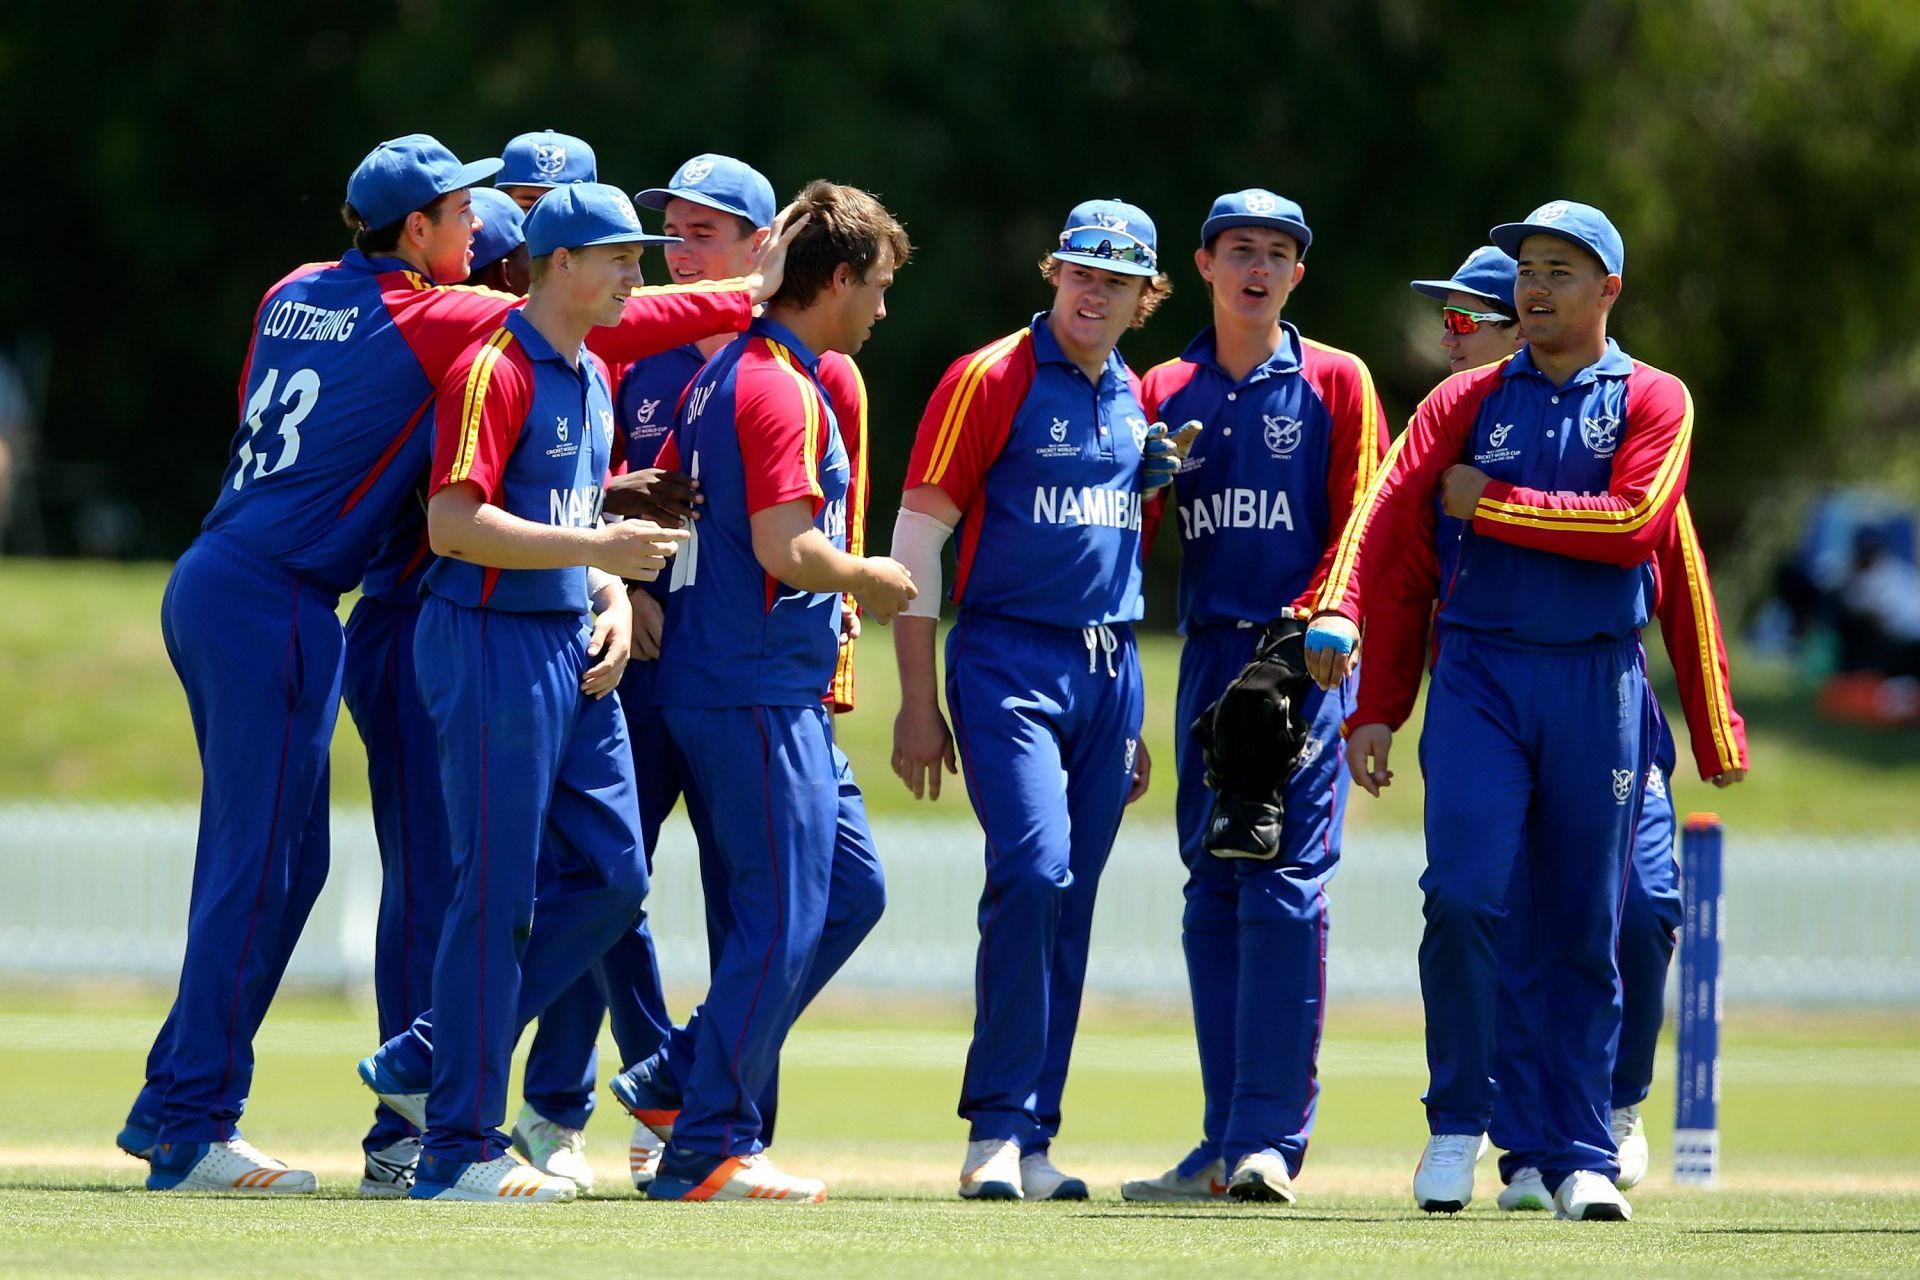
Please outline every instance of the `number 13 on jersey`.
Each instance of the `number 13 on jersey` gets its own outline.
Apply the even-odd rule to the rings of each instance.
[[[286,470],[294,464],[300,452],[299,424],[314,410],[320,390],[319,376],[310,369],[301,368],[289,374],[276,402],[275,393],[280,377],[279,369],[268,369],[263,380],[247,404],[245,419],[248,434],[240,443],[232,487],[238,491],[249,478],[248,467],[253,466],[252,478],[257,479]],[[277,433],[282,445],[277,459],[269,460],[271,441],[255,446],[270,414],[277,418]]]

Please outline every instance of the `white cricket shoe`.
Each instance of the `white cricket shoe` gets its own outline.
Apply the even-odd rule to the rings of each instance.
[[[730,1201],[737,1200],[774,1201],[792,1204],[822,1203],[827,1199],[827,1186],[818,1179],[791,1176],[776,1169],[763,1151],[749,1156],[716,1158],[697,1179],[667,1172],[659,1173],[649,1185],[646,1196],[652,1200],[703,1201]]]
[[[1088,1186],[1083,1179],[1065,1174],[1052,1165],[1047,1152],[1035,1152],[1021,1157],[1018,1165],[1022,1198],[1039,1200],[1085,1200],[1089,1198]]]
[[[1602,1174],[1588,1170],[1577,1170],[1564,1180],[1555,1196],[1556,1219],[1583,1221],[1630,1221],[1632,1216],[1631,1207],[1612,1182]]]
[[[1497,1207],[1503,1211],[1551,1211],[1554,1207],[1553,1197],[1546,1190],[1542,1176],[1538,1168],[1523,1166],[1515,1172],[1510,1182],[1502,1190],[1497,1199]]]
[[[1479,1147],[1484,1135],[1474,1134],[1443,1134],[1430,1137],[1414,1174],[1413,1189],[1416,1203],[1423,1211],[1453,1213],[1461,1211],[1471,1202]]]
[[[636,1121],[630,1145],[629,1158],[630,1175],[636,1191],[645,1191],[654,1180],[657,1174],[665,1144],[645,1122]]]
[[[1644,1177],[1648,1168],[1650,1153],[1640,1106],[1636,1105],[1615,1109],[1612,1114],[1611,1127],[1618,1154],[1620,1172],[1614,1181],[1616,1187],[1623,1191],[1637,1185]]]
[[[1264,1150],[1245,1156],[1238,1162],[1228,1183],[1229,1196],[1238,1201],[1292,1204],[1296,1199],[1285,1160],[1275,1151]]]
[[[512,1149],[530,1165],[544,1173],[571,1180],[581,1195],[592,1194],[594,1175],[584,1153],[584,1135],[582,1130],[571,1128],[545,1118],[529,1104],[524,1103],[511,1132]]]
[[[1182,1176],[1177,1166],[1156,1177],[1129,1180],[1123,1183],[1121,1193],[1123,1200],[1135,1202],[1215,1202],[1225,1200],[1228,1190],[1223,1161],[1215,1161],[1188,1176]]]
[[[359,1186],[359,1196],[367,1198],[398,1198],[406,1196],[413,1183],[419,1159],[421,1143],[418,1137],[406,1137],[378,1150],[365,1152],[363,1176]]]
[[[504,1154],[490,1161],[468,1163],[452,1184],[426,1183],[416,1178],[409,1194],[410,1198],[485,1203],[536,1203],[573,1201],[578,1189],[569,1178],[552,1176]]]
[[[263,1154],[242,1138],[236,1137],[225,1141],[179,1147],[174,1144],[158,1144],[153,1150],[152,1164],[146,1182],[147,1189],[162,1191],[211,1191],[274,1195],[307,1194],[317,1191],[317,1179],[311,1171],[292,1169],[283,1162]]]
[[[1014,1200],[1023,1198],[1023,1170],[1018,1143],[1009,1137],[970,1141],[959,1182],[959,1195],[964,1198],[992,1200]]]

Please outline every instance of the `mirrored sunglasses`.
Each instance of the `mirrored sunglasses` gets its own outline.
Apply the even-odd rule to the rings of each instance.
[[[1069,252],[1157,269],[1157,256],[1154,251],[1126,233],[1099,226],[1072,227],[1061,234],[1059,241],[1060,252]]]
[[[1507,324],[1516,318],[1502,313],[1472,311],[1452,306],[1443,306],[1442,311],[1443,322],[1446,332],[1461,336],[1473,334],[1483,324]]]

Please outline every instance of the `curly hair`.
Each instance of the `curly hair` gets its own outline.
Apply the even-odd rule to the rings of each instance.
[[[1147,280],[1145,288],[1136,303],[1134,313],[1129,323],[1129,329],[1140,329],[1146,321],[1173,292],[1172,280],[1165,273],[1157,273]],[[1040,273],[1050,286],[1057,288],[1059,283],[1060,262],[1049,254],[1040,259],[1038,263]]]

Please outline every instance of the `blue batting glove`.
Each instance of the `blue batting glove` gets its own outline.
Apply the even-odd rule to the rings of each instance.
[[[1322,627],[1309,627],[1304,638],[1304,649],[1313,652],[1333,651],[1344,655],[1352,653],[1354,646],[1354,638],[1342,632]]]

